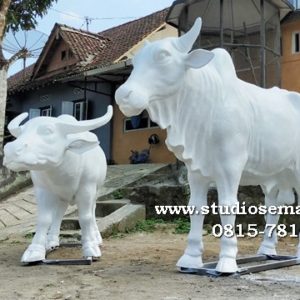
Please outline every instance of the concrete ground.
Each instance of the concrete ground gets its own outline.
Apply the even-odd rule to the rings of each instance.
[[[6,239],[11,235],[17,233],[23,234],[32,230],[35,224],[37,209],[33,188],[29,187],[18,193],[9,197],[0,203],[0,241]],[[139,180],[167,166],[163,164],[142,164],[140,165],[114,165],[108,167],[107,177],[103,188],[99,190],[98,197],[104,196],[127,185]],[[68,210],[66,214],[70,214],[76,210],[76,206],[72,206]]]
[[[262,273],[238,277],[229,277],[215,278],[177,273],[175,266],[176,262],[182,254],[186,246],[186,234],[174,234],[174,228],[163,226],[151,233],[139,232],[115,236],[104,240],[101,259],[91,265],[60,266],[56,265],[40,265],[24,267],[20,265],[20,257],[31,240],[14,236],[0,243],[0,299],[7,300],[46,300],[53,299],[74,300],[78,299],[85,300],[122,300],[126,299],[135,300],[211,300],[247,299],[256,300],[300,300],[300,290],[299,278],[300,266],[291,267]],[[204,254],[204,262],[217,260],[219,250],[219,240],[207,234],[204,238],[205,249]],[[239,240],[239,255],[254,255],[259,245],[260,237],[255,238],[244,238]],[[50,254],[48,258],[77,258],[81,257],[81,252],[80,248],[62,248]],[[278,253],[294,253],[296,246],[296,240],[289,238],[279,240]]]
[[[133,300],[148,299],[175,300],[230,299],[300,299],[300,266],[297,266],[234,278],[212,278],[181,274],[176,271],[175,266],[176,262],[186,247],[186,235],[175,235],[173,228],[163,228],[152,233],[141,233],[127,234],[105,239],[102,249],[103,257],[98,261],[89,266],[46,266],[22,267],[20,263],[20,257],[30,242],[23,234],[33,229],[37,211],[32,187],[28,188],[0,203],[0,260],[0,299],[93,299],[111,299],[119,300],[127,298]],[[113,166],[109,167],[106,183],[98,196],[103,196],[141,179],[164,167],[163,165],[129,165],[127,166]],[[205,261],[217,260],[219,250],[219,240],[207,234],[204,238],[205,249],[204,256]],[[244,238],[239,241],[239,255],[255,254],[260,242],[259,238],[252,239]],[[278,247],[280,254],[294,254],[299,240],[288,238],[280,239]],[[58,258],[76,258],[81,256],[81,249],[77,248],[72,250],[60,248],[56,254]],[[73,206],[69,211],[75,210]]]

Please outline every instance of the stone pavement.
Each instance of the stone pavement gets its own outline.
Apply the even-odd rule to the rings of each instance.
[[[30,231],[35,224],[37,209],[33,188],[30,187],[12,196],[0,203],[0,241],[6,239],[11,235],[19,234],[23,234]],[[141,164],[139,165],[117,165],[109,166],[106,181],[103,188],[99,191],[98,196],[99,197],[106,195],[125,186],[151,174],[165,167],[165,164]],[[71,206],[68,210],[66,214],[70,214],[76,210],[76,206]]]

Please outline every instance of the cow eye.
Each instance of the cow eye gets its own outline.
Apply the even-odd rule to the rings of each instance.
[[[40,126],[37,130],[38,134],[45,135],[49,135],[53,134],[54,130],[53,130],[52,126],[43,125],[45,126]]]
[[[171,55],[168,51],[164,50],[160,50],[160,51],[156,53],[155,58],[158,61],[162,61],[171,56]]]

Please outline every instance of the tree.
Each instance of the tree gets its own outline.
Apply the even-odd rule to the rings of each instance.
[[[0,159],[2,154],[5,118],[6,103],[7,91],[7,71],[10,65],[18,59],[25,56],[28,52],[25,48],[21,50],[8,59],[5,59],[2,46],[5,33],[9,30],[13,31],[34,29],[37,24],[36,18],[44,16],[47,11],[51,6],[53,2],[57,2],[57,0],[0,0]]]

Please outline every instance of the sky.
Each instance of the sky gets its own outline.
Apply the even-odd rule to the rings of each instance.
[[[27,39],[34,45],[41,35],[43,41],[47,40],[47,35],[49,35],[55,23],[65,24],[80,29],[87,30],[86,17],[89,21],[88,28],[90,32],[98,32],[142,17],[170,6],[174,0],[58,0],[48,11],[48,12],[42,19],[38,19],[37,32],[29,32],[27,35]],[[19,60],[9,69],[9,75],[11,75],[23,68],[23,61]],[[16,37],[21,47],[24,40],[24,32],[19,32]],[[7,39],[11,46],[11,42],[15,44],[15,50],[19,47],[12,36],[8,36]],[[26,65],[33,63],[36,59],[27,59]],[[5,56],[9,57],[9,53]]]

